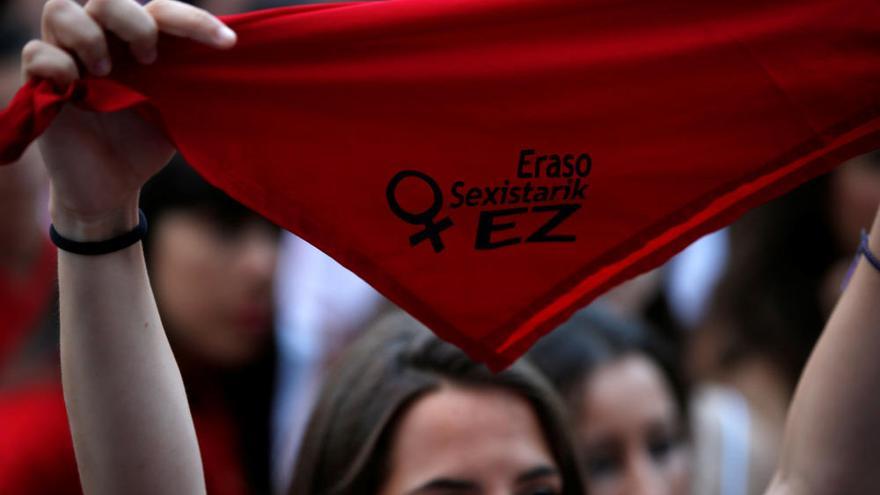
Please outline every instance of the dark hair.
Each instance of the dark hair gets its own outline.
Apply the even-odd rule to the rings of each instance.
[[[687,404],[688,388],[672,346],[658,337],[646,326],[636,321],[623,319],[594,305],[577,313],[568,321],[540,340],[527,355],[527,359],[535,365],[550,381],[569,404],[570,411],[579,409],[583,401],[582,386],[600,366],[629,355],[643,355],[658,366],[670,387],[683,418],[687,416]]]
[[[264,351],[249,363],[239,368],[224,370],[212,370],[211,379],[223,391],[224,404],[234,423],[238,457],[250,489],[257,493],[268,493],[270,489],[270,451],[272,398],[274,391],[276,359],[277,352],[274,340],[270,338]],[[150,231],[143,243],[149,268],[153,257],[151,247],[159,226],[168,212],[183,210],[203,213],[206,219],[217,223],[224,228],[234,228],[250,220],[262,218],[207,182],[177,154],[168,165],[146,183],[141,192],[140,204],[150,224]],[[181,359],[181,370],[187,385],[188,398],[192,404],[197,404],[203,399],[198,386],[205,378],[200,376],[194,383],[192,370],[185,359]],[[169,339],[174,346],[173,332],[169,332]]]
[[[730,228],[730,254],[726,269],[714,292],[702,330],[721,332],[723,346],[717,364],[723,368],[736,365],[747,356],[762,355],[780,369],[792,391],[826,320],[820,301],[821,287],[833,263],[843,255],[835,239],[829,212],[830,184],[827,175],[808,183],[791,193],[747,214]]]
[[[263,218],[206,181],[178,154],[173,158],[169,164],[147,182],[142,189],[139,206],[144,212],[151,224],[161,223],[163,216],[170,211],[188,210],[203,213],[209,218],[229,228],[234,228],[251,219],[261,219]],[[148,234],[146,246],[149,255],[150,238]]]
[[[584,494],[584,488],[577,457],[561,403],[551,388],[538,373],[524,363],[518,363],[497,375],[471,360],[460,350],[436,338],[414,320],[402,314],[394,314],[383,319],[349,349],[322,390],[305,435],[289,493],[299,495],[371,495],[379,490],[387,475],[390,450],[395,428],[407,410],[416,400],[447,383],[508,390],[528,401],[537,417],[562,478],[564,494]]]

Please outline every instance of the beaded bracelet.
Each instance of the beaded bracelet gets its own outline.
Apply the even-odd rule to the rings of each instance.
[[[863,255],[873,267],[875,270],[880,271],[880,260],[870,249],[868,242],[868,235],[865,230],[861,230],[861,241],[858,250],[858,255]]]

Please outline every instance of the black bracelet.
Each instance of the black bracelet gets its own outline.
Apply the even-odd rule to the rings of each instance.
[[[75,254],[91,256],[107,254],[124,249],[136,243],[144,238],[147,232],[147,221],[144,213],[139,208],[139,223],[134,229],[119,236],[107,240],[92,242],[80,242],[65,238],[58,233],[52,224],[49,228],[49,235],[52,242],[61,250]]]

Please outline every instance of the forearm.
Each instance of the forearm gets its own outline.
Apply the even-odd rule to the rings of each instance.
[[[864,259],[860,259],[848,286],[837,305],[803,374],[792,404],[786,429],[783,453],[776,479],[770,491],[774,495],[828,495],[844,493],[873,493],[880,485],[880,470],[876,466],[876,452],[880,445],[880,318],[880,273]],[[874,223],[869,244],[874,253],[880,252],[880,216]]]
[[[120,251],[102,256],[81,256],[59,251],[59,269],[62,377],[65,397],[83,490],[87,494],[143,493],[148,494],[197,494],[205,491],[198,446],[180,374],[163,329],[146,272],[140,243]]]
[[[201,460],[180,374],[166,338],[150,288],[140,244],[113,253],[90,257],[59,252],[62,382],[81,479],[86,494],[197,494],[205,492]],[[68,104],[39,139],[40,150],[51,182],[50,212],[59,235],[77,242],[108,240],[132,229],[137,223],[138,190],[171,159],[175,149],[161,130],[132,110],[104,113],[86,112]],[[90,73],[92,77],[105,77],[125,52],[111,53],[108,39],[124,40],[136,62],[147,65],[157,60],[159,35],[184,37],[218,50],[235,45],[236,34],[210,13],[177,0],[87,0],[52,0],[45,2],[41,19],[42,38],[28,42],[22,52],[22,74],[27,78],[51,81],[56,87],[65,87]]]

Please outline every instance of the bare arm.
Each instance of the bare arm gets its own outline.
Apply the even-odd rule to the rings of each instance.
[[[825,328],[824,332],[805,369],[795,394],[787,423],[782,456],[776,476],[768,491],[769,495],[826,495],[874,493],[880,488],[880,468],[877,464],[877,451],[880,446],[880,273],[864,259],[859,260],[857,268]],[[869,245],[873,253],[880,253],[880,210],[871,229]]]
[[[205,491],[200,455],[180,373],[162,327],[147,276],[140,243],[115,253],[91,257],[59,252],[62,381],[81,481],[85,494],[199,494]],[[143,183],[169,161],[174,150],[161,133],[130,111],[97,115],[69,107],[61,113],[39,143],[51,180],[50,210],[55,227],[62,236],[79,241],[105,240],[132,229],[137,222],[138,194]],[[43,39],[29,43],[22,54],[25,77],[42,77],[63,85],[81,77],[75,58],[94,75],[103,76],[113,69],[105,39],[109,30],[130,44],[132,54],[142,63],[150,63],[157,57],[156,42],[160,31],[190,37],[220,48],[231,46],[236,39],[217,19],[193,7],[169,0],[156,0],[143,7],[133,0],[89,0],[83,7],[72,0],[48,0],[43,11]]]
[[[138,244],[121,251],[95,258],[59,252],[62,379],[81,480],[86,494],[142,493],[147,494],[165,493],[196,494],[205,492],[200,455],[181,377],[164,332],[148,282],[141,248]]]

